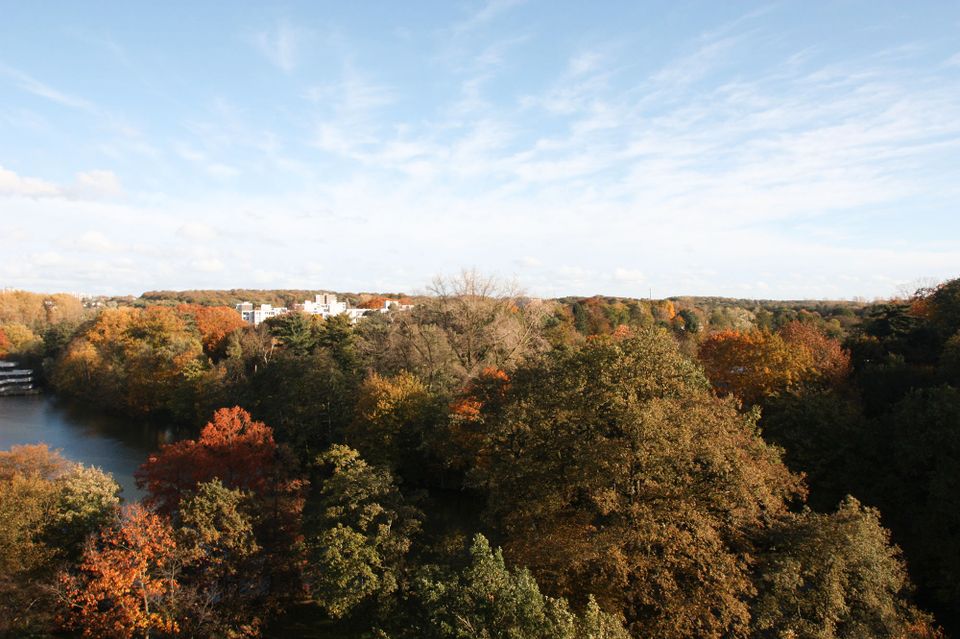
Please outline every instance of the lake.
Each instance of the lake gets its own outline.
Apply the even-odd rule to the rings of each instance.
[[[99,468],[111,474],[123,489],[122,496],[128,501],[140,498],[143,494],[135,485],[133,474],[151,452],[159,448],[161,444],[175,440],[174,428],[166,428],[144,421],[122,419],[68,406],[48,396],[36,395],[17,397],[0,397],[0,450],[8,450],[12,445],[45,443],[52,449],[58,449],[68,459]]]

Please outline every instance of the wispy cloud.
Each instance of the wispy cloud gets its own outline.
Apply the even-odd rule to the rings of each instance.
[[[484,26],[511,9],[524,4],[525,0],[485,0],[479,8],[475,9],[466,17],[455,24],[452,28],[454,34],[461,35]]]
[[[10,79],[22,90],[34,95],[65,106],[86,111],[93,111],[97,109],[92,102],[59,90],[15,68],[0,63],[0,75],[5,76]]]
[[[299,61],[299,54],[304,38],[304,31],[291,25],[287,20],[279,22],[272,30],[258,32],[253,37],[253,42],[259,51],[273,64],[285,73],[289,74],[294,71]]]
[[[888,292],[898,277],[955,272],[960,252],[950,240],[960,229],[952,214],[960,189],[952,177],[960,149],[957,56],[939,44],[860,43],[856,50],[825,37],[812,44],[778,28],[786,13],[773,5],[722,24],[653,38],[620,25],[528,21],[516,2],[491,1],[444,13],[449,23],[409,27],[404,39],[342,13],[321,64],[306,64],[310,20],[275,22],[239,43],[284,73],[252,73],[248,84],[210,83],[184,87],[182,68],[156,80],[173,98],[149,113],[133,99],[114,102],[90,92],[93,102],[57,89],[80,84],[50,76],[53,86],[5,66],[0,77],[23,102],[0,107],[0,127],[36,144],[38,153],[20,161],[8,156],[0,171],[4,211],[25,222],[17,259],[0,264],[0,282],[48,282],[64,271],[93,287],[110,278],[119,288],[246,285],[415,288],[437,272],[475,263],[485,270],[518,271],[534,295],[606,292],[617,294],[725,293],[788,296]],[[71,141],[60,162],[79,167],[122,167],[124,181],[110,171],[84,171],[64,179],[62,163],[38,170],[55,134]],[[79,111],[69,117],[88,122],[93,134],[71,136],[32,96]],[[53,252],[40,239],[63,220],[76,220]],[[324,245],[323,264],[303,256],[318,244]],[[141,65],[148,57],[131,45]]]

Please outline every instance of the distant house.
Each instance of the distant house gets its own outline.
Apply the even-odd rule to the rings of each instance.
[[[269,304],[261,304],[257,310],[251,302],[244,302],[236,305],[236,310],[240,313],[243,320],[248,323],[256,326],[267,319],[287,313],[288,309],[284,307],[274,307]]]

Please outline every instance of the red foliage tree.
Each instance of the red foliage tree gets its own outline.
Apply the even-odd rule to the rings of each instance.
[[[9,351],[12,345],[9,339],[1,327],[0,330],[0,357],[5,356]]]
[[[148,490],[147,503],[164,513],[174,512],[183,494],[194,489],[198,483],[217,478],[227,487],[263,493],[275,474],[278,452],[272,429],[261,422],[253,420],[249,413],[239,407],[219,409],[208,424],[202,430],[198,440],[185,440],[162,446],[160,453],[151,454],[135,475],[139,486]]]

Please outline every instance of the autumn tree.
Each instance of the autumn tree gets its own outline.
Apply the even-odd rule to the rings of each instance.
[[[43,445],[14,446],[10,451],[0,451],[0,635],[30,636],[50,628],[55,607],[51,594],[56,572],[60,566],[77,558],[87,537],[113,518],[117,509],[119,487],[109,476],[96,469],[69,462]]]
[[[77,570],[62,574],[60,581],[61,594],[66,606],[62,623],[86,637],[149,637],[151,633],[177,634],[180,627],[177,617],[177,596],[179,591],[177,549],[173,531],[168,521],[137,504],[125,509],[116,525],[105,528],[97,539],[87,547]]]
[[[392,377],[385,377],[374,373],[361,384],[358,394],[354,419],[346,430],[346,442],[358,450],[369,463],[386,467],[407,477],[418,474],[423,467],[426,443],[441,420],[442,406],[435,395],[415,376],[406,371]]]
[[[251,579],[265,579],[269,584],[269,597],[272,602],[289,596],[297,586],[295,547],[300,538],[303,482],[298,475],[298,463],[287,448],[276,444],[272,429],[262,422],[253,420],[249,413],[239,407],[219,409],[196,440],[184,440],[163,446],[159,452],[151,455],[136,473],[137,484],[149,492],[144,501],[161,513],[182,515],[183,499],[196,491],[199,484],[217,479],[227,488],[251,493],[251,505],[255,513],[257,542],[264,549],[265,560],[259,565],[266,571],[264,575],[251,575]]]
[[[733,395],[748,404],[754,404],[769,396],[798,388],[814,372],[814,361],[812,353],[805,348],[788,343],[780,335],[763,331],[740,331],[728,330],[711,334],[701,343],[698,354],[706,373],[718,392]]]
[[[18,323],[9,323],[0,326],[8,345],[6,350],[10,353],[21,355],[32,354],[42,346],[42,339],[31,330],[28,326]]]
[[[176,307],[179,313],[191,317],[199,333],[204,350],[209,356],[221,356],[225,353],[226,343],[226,338],[234,332],[247,326],[240,315],[235,309],[224,306],[203,306],[191,304],[183,304]]]
[[[15,323],[25,325],[35,331],[42,331],[45,327],[63,322],[76,322],[82,319],[84,310],[80,299],[74,295],[60,293],[48,295],[19,290],[0,290],[0,324]]]
[[[143,310],[130,308],[106,309],[92,322],[81,330],[61,355],[53,367],[52,381],[58,392],[118,411],[140,414],[171,408],[171,402],[180,388],[194,379],[184,372],[205,368],[206,360],[197,330],[173,309],[168,307],[149,307]]]
[[[835,387],[845,381],[851,372],[851,357],[849,351],[843,348],[839,341],[828,336],[814,323],[794,321],[787,324],[780,329],[779,334],[787,344],[799,347],[809,352],[812,360],[812,375],[809,381],[820,382],[827,387]]]
[[[764,526],[767,516],[784,511],[786,501],[802,492],[798,478],[789,473],[774,450],[759,437],[755,414],[741,415],[733,403],[716,398],[698,368],[679,353],[673,340],[662,332],[648,331],[624,340],[594,339],[578,351],[558,351],[532,366],[516,370],[500,413],[486,416],[486,453],[473,476],[488,492],[488,514],[504,533],[507,557],[529,568],[552,593],[583,601],[588,593],[594,594],[602,608],[622,613],[638,636],[662,638],[739,636],[745,634],[749,621],[748,597],[751,592],[748,533]]]
[[[158,453],[151,454],[136,474],[138,486],[148,491],[147,503],[165,514],[176,511],[184,494],[192,491],[202,482],[217,478],[227,487],[263,493],[267,491],[267,484],[275,477],[275,466],[278,461],[278,450],[271,429],[262,422],[253,420],[249,413],[239,407],[219,409],[201,431],[199,440],[183,440],[162,446]]]
[[[420,301],[413,310],[379,320],[386,333],[374,336],[377,340],[375,361],[391,363],[393,370],[384,370],[375,364],[375,369],[382,373],[397,373],[402,369],[416,374],[432,388],[457,388],[487,367],[511,368],[528,356],[547,347],[541,331],[552,310],[550,303],[527,298],[513,286],[471,271],[466,271],[453,278],[436,278],[429,288],[431,296]],[[359,346],[368,352],[373,348],[369,342]]]

